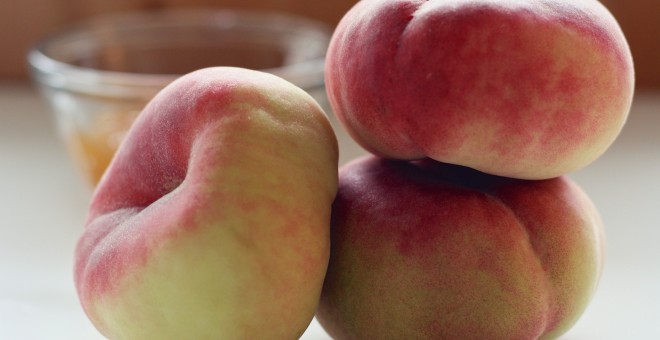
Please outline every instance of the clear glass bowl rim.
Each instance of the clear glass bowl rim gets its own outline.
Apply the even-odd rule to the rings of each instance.
[[[328,46],[331,34],[331,28],[324,23],[313,19],[282,12],[229,9],[195,8],[193,9],[175,9],[152,12],[136,11],[105,15],[87,20],[54,33],[38,41],[29,51],[27,57],[32,76],[39,85],[62,90],[107,97],[124,97],[149,98],[157,91],[181,75],[177,74],[144,74],[101,70],[69,64],[51,57],[47,52],[52,46],[66,41],[77,35],[93,35],[91,28],[100,24],[110,24],[123,29],[129,26],[134,29],[155,24],[172,26],[179,25],[197,25],[208,23],[217,25],[219,18],[230,18],[239,25],[250,25],[257,28],[268,29],[274,27],[290,31],[303,30],[305,34],[312,34],[317,39],[321,39],[322,46]],[[289,79],[297,79],[293,83],[302,88],[315,88],[323,85],[323,67],[325,60],[325,47],[316,56],[303,62],[262,70]]]

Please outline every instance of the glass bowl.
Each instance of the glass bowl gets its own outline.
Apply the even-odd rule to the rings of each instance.
[[[137,12],[98,17],[45,38],[34,46],[28,54],[32,77],[45,97],[52,106],[59,132],[65,141],[69,154],[88,183],[94,186],[100,178],[135,117],[155,94],[178,76],[201,68],[213,66],[234,66],[260,70],[277,75],[308,91],[315,97],[323,96],[323,63],[332,30],[324,24],[310,19],[282,13],[215,9],[192,9],[155,12]]]

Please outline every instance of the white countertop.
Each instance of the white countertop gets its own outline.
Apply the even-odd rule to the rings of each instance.
[[[79,306],[72,282],[72,262],[74,245],[81,231],[90,191],[76,175],[54,130],[48,106],[27,83],[0,81],[0,339],[64,339],[69,340],[102,339],[90,324]],[[587,168],[571,175],[591,197],[601,212],[606,226],[607,254],[605,270],[597,294],[578,324],[561,339],[618,339],[660,339],[660,93],[646,93],[637,95],[629,120],[620,137],[606,154]],[[362,153],[338,126],[342,163]],[[302,339],[329,339],[315,321]]]

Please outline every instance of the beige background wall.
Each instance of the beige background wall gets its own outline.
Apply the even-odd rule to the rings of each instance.
[[[335,25],[346,11],[357,1],[354,0],[185,0],[0,0],[0,77],[16,78],[25,77],[26,72],[25,59],[26,51],[33,42],[49,32],[89,16],[105,13],[136,9],[157,9],[187,6],[220,6],[240,8],[257,8],[281,10],[308,16],[327,22],[331,25]],[[618,19],[628,39],[635,58],[638,88],[649,87],[660,88],[660,0],[602,0]]]
[[[636,71],[637,88],[652,87],[656,89],[660,89],[660,0],[600,0],[605,5],[606,5],[618,20],[627,38],[632,50]]]
[[[137,9],[159,9],[177,7],[191,7],[210,6],[240,8],[252,8],[269,9],[290,12],[315,18],[333,25],[337,23],[342,16],[357,0],[329,0],[325,1],[303,0],[110,0],[0,0],[0,77],[24,77],[26,73],[25,54],[34,41],[52,31],[87,17],[104,13],[118,12]]]

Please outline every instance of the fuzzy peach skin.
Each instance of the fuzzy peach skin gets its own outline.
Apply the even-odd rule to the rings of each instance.
[[[81,303],[90,319],[102,334],[111,339],[292,339],[299,337],[309,325],[316,310],[329,255],[329,230],[331,206],[336,193],[338,152],[337,141],[326,116],[318,104],[304,91],[281,79],[265,73],[235,68],[211,68],[197,71],[180,78],[159,93],[140,115],[122,144],[94,194],[84,232],[78,244],[75,256],[75,282]]]
[[[597,0],[457,0],[435,1],[411,0],[363,0],[356,4],[342,19],[335,31],[326,58],[326,83],[330,102],[340,121],[359,144],[376,155],[399,159],[419,159],[427,157],[444,162],[466,166],[495,175],[527,179],[545,179],[565,174],[586,166],[603,154],[619,134],[628,115],[634,90],[634,71],[630,50],[616,19]]]
[[[603,229],[598,212],[586,194],[565,176],[541,181],[527,181],[487,175],[468,168],[429,161],[411,162],[387,160],[371,156],[349,163],[340,170],[338,195],[333,207],[331,237],[331,257],[316,318],[334,339],[546,339],[558,337],[574,324],[588,304],[600,278],[603,256]]]

